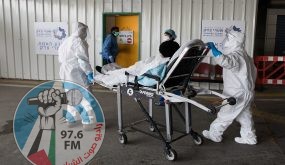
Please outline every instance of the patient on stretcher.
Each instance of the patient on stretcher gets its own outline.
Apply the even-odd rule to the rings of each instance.
[[[166,69],[166,65],[169,60],[169,58],[168,57],[164,58],[160,53],[159,55],[151,57],[145,60],[136,62],[135,64],[127,68],[124,68],[107,71],[108,72],[104,71],[103,72],[95,75],[95,81],[100,82],[108,86],[111,86],[116,85],[120,83],[126,83],[127,79],[125,73],[126,72],[127,72],[134,76],[129,76],[129,82],[134,82],[135,76],[139,77],[138,78],[138,83],[144,86],[152,86],[156,84],[156,80],[143,76],[144,73],[146,73],[160,77],[161,80],[165,74]]]
[[[180,47],[178,43],[173,40],[176,38],[173,38],[163,42],[160,46],[159,49],[160,54],[156,55],[158,56],[151,57],[145,60],[136,62],[135,64],[127,68],[121,68],[115,63],[108,64],[103,66],[102,68],[97,66],[96,65],[96,70],[99,70],[100,74],[95,75],[95,81],[100,82],[108,86],[111,86],[119,84],[119,83],[134,82],[135,76],[139,77],[137,78],[139,84],[145,86],[152,86],[156,84],[156,80],[147,77],[142,74],[148,74],[152,75],[157,76],[161,79],[160,80],[164,77],[166,70],[166,66],[169,60],[172,56],[179,48]],[[128,80],[125,74],[125,72],[127,72],[131,75]]]

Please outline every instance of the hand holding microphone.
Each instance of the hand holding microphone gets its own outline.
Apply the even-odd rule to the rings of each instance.
[[[44,116],[46,117],[54,115],[55,113],[61,109],[61,105],[64,104],[64,100],[66,100],[66,96],[65,99],[63,95],[63,98],[59,90],[52,88],[51,89],[47,89],[42,92],[41,91],[38,95],[37,101],[33,101],[35,102],[33,103],[37,102],[38,106],[39,105],[38,109],[38,113],[42,116]],[[30,100],[29,101],[31,104]]]
[[[81,92],[77,89],[72,89],[67,92],[64,92],[62,93],[58,90],[52,88],[48,90],[44,90],[44,91],[39,93],[38,96],[38,97],[28,99],[28,104],[31,105],[37,105],[41,107],[46,108],[50,106],[55,106],[56,102],[57,104],[56,100],[52,99],[51,100],[52,93],[56,92],[55,93],[55,95],[61,96],[60,97],[61,104],[68,104],[72,106],[74,106],[78,105],[81,101],[83,97]]]
[[[38,109],[37,110],[39,114],[41,117],[40,128],[43,129],[47,130],[54,129],[55,127],[55,115],[61,108],[63,103],[64,104],[68,104],[72,106],[79,105],[83,97],[81,92],[80,91],[76,89],[72,89],[67,92],[62,93],[57,89],[52,88],[50,89],[46,89],[38,94],[38,97],[28,99],[28,104],[31,105],[38,105]]]

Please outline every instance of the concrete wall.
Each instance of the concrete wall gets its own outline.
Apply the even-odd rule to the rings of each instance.
[[[89,43],[90,60],[93,65],[101,65],[101,58],[99,54],[101,50],[103,38],[102,33],[103,24],[102,17],[102,13],[119,12],[130,12],[141,13],[141,20],[140,57],[143,59],[157,54],[159,45],[161,41],[161,34],[165,29],[172,28],[176,31],[178,36],[177,41],[182,44],[191,39],[200,38],[201,34],[201,21],[204,19],[223,20],[244,20],[246,23],[246,48],[251,56],[253,55],[253,50],[255,30],[255,23],[257,0],[0,0],[0,77],[5,78],[30,79],[41,80],[50,80],[59,78],[58,73],[59,68],[57,58],[57,56],[52,56],[35,54],[34,49],[34,41],[33,28],[34,22],[41,21],[59,21],[68,22],[70,26],[74,21],[80,21],[85,23],[90,27],[91,39]]]

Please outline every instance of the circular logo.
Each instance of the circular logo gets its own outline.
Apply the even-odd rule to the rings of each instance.
[[[54,37],[60,40],[64,39],[66,36],[66,32],[64,28],[58,27],[58,28],[54,30],[53,29]]]
[[[128,88],[127,90],[127,94],[130,96],[132,96],[134,92],[132,88]]]
[[[102,109],[95,97],[85,88],[75,83],[63,81],[50,81],[39,85],[31,90],[23,97],[16,110],[14,117],[14,121],[13,125],[14,129],[14,136],[19,149],[26,159],[27,159],[34,164],[48,164],[52,165],[75,164],[85,164],[91,160],[97,153],[103,141],[105,130],[105,121]]]

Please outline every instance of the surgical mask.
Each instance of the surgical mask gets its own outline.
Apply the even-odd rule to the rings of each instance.
[[[163,35],[162,38],[163,41],[167,41],[171,39],[170,38],[168,35]]]
[[[119,32],[114,31],[113,34],[115,37],[119,36]]]
[[[233,53],[235,51],[242,49],[241,44],[234,40],[226,40],[223,45],[223,51],[222,49],[223,54],[227,55],[228,54]]]
[[[231,40],[226,36],[224,40],[222,42],[222,50],[223,54],[227,55],[228,54],[232,52],[232,47],[231,42],[233,41],[229,41]]]
[[[223,51],[222,49],[223,54],[225,54],[226,55],[238,50],[242,49],[242,43],[239,42],[235,39],[228,35],[227,35],[225,39],[222,42],[222,47]]]
[[[87,38],[87,29],[83,29],[85,30],[81,30],[83,31],[81,32],[79,37],[83,40],[86,40]]]
[[[221,44],[222,44],[222,49],[227,49],[229,47],[229,43],[228,45],[229,41],[228,37],[224,37],[226,38],[223,40]]]

